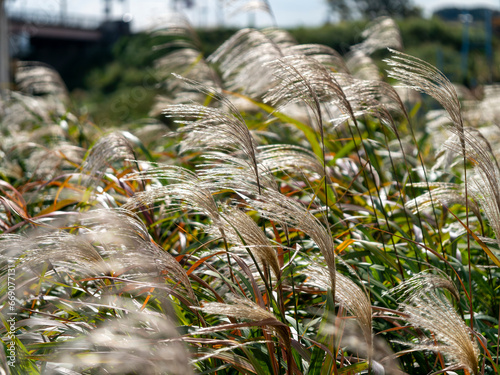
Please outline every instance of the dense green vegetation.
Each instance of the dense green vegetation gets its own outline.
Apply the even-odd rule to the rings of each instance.
[[[144,33],[123,38],[113,48],[111,62],[87,71],[82,88],[75,91],[73,97],[79,102],[83,101],[94,121],[104,127],[114,124],[133,121],[143,118],[154,103],[154,96],[160,92],[152,86],[160,81],[154,71],[154,60],[165,51],[153,51],[153,46],[168,42],[169,37],[159,36],[154,38]],[[490,72],[485,53],[485,39],[484,24],[478,23],[471,28],[470,33],[471,48],[468,63],[468,70],[464,74],[461,70],[462,25],[444,22],[438,19],[409,18],[398,22],[406,52],[422,59],[436,66],[454,82],[460,82],[471,88],[490,82]],[[361,33],[367,25],[367,21],[346,21],[341,23],[327,25],[317,28],[300,27],[289,31],[299,44],[315,43],[330,46],[343,55],[347,54],[351,46],[362,41]],[[209,56],[226,40],[238,30],[232,29],[197,30],[197,47],[205,56]],[[500,57],[496,55],[491,78],[495,81],[500,77],[500,73],[497,67]],[[387,53],[378,51],[374,56],[380,68],[384,67],[380,60]],[[135,98],[131,97],[133,88],[142,87],[146,83],[148,91],[136,89]],[[499,48],[499,39],[495,37],[493,41],[493,51]],[[110,112],[109,108],[118,108]]]
[[[42,65],[19,65],[16,90],[3,97],[0,118],[0,334],[5,350],[0,351],[0,370],[7,374],[318,374],[425,374],[429,373],[498,374],[500,300],[496,281],[500,275],[500,203],[499,130],[495,124],[500,96],[491,86],[480,100],[452,83],[431,64],[397,50],[412,49],[412,40],[400,42],[424,25],[422,20],[406,21],[401,30],[387,17],[373,24],[325,26],[306,38],[307,31],[241,30],[217,49],[203,43],[220,38],[195,32],[187,23],[122,40],[115,48],[116,61],[88,75],[88,92],[73,92],[70,100],[57,74]],[[427,51],[447,40],[452,55],[460,31],[431,22]],[[437,110],[431,111],[413,91],[422,92]],[[469,99],[460,103],[458,90]],[[387,82],[405,85],[403,91]]]

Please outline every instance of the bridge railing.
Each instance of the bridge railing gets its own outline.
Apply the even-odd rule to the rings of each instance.
[[[12,22],[20,22],[37,26],[57,26],[82,29],[96,29],[101,25],[102,21],[99,17],[95,17],[87,16],[89,17],[70,15],[65,14],[64,16],[59,13],[51,13],[47,11],[7,11],[7,17]]]

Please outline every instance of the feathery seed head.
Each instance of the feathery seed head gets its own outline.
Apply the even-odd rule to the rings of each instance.
[[[121,160],[130,159],[134,159],[134,154],[133,149],[129,142],[124,135],[119,132],[115,132],[101,138],[89,151],[84,164],[81,170],[88,172],[92,182],[99,174],[102,174],[109,164]]]
[[[206,313],[217,315],[224,315],[236,318],[258,322],[262,321],[266,321],[266,326],[273,330],[282,341],[285,346],[290,350],[290,339],[289,330],[287,326],[281,322],[270,312],[261,307],[249,299],[232,296],[227,296],[231,304],[213,302],[204,304],[200,309]]]
[[[265,266],[269,265],[278,279],[281,275],[281,271],[276,253],[269,240],[261,229],[249,215],[238,209],[234,208],[226,210],[222,215],[224,220],[220,221],[225,234],[229,242],[245,247],[257,257],[261,262]]]
[[[412,298],[416,298],[423,294],[431,293],[438,289],[447,289],[458,301],[460,298],[459,292],[452,280],[441,270],[435,269],[438,274],[431,273],[429,270],[420,272],[389,291],[392,294],[399,295],[398,300],[405,302],[409,302]]]
[[[337,271],[335,277],[336,283],[335,288],[335,297],[357,320],[360,326],[367,344],[370,349],[373,343],[372,326],[372,312],[370,299],[366,291],[353,282],[349,277],[345,276]],[[325,268],[318,266],[311,266],[307,268],[307,273],[310,278],[309,282],[322,288],[327,289],[333,288],[330,281],[329,272]]]
[[[463,121],[460,102],[455,88],[444,74],[430,64],[413,56],[409,55],[390,49],[393,54],[391,59],[384,60],[388,65],[392,67],[388,72],[390,77],[394,78],[400,81],[405,85],[418,91],[422,92],[431,96],[439,102],[448,113],[454,125],[459,129],[463,129]]]
[[[449,291],[455,298],[459,298],[458,290],[452,281],[441,271],[438,275],[428,272],[421,272],[392,290],[391,293],[401,294],[399,299],[404,301],[399,307],[407,316],[406,321],[416,327],[428,330],[433,334],[437,343],[431,341],[417,344],[405,343],[401,344],[409,345],[419,350],[427,350],[440,352],[447,356],[452,364],[450,370],[457,368],[464,368],[478,375],[478,364],[479,350],[476,341],[471,338],[471,332],[443,294],[438,292],[437,288],[443,288]]]
[[[479,349],[475,340],[471,338],[471,334],[468,328],[454,309],[445,298],[433,292],[427,293],[419,293],[416,297],[411,296],[406,303],[401,306],[403,313],[407,314],[407,321],[414,326],[430,331],[434,336],[438,344],[422,342],[416,345],[405,343],[420,350],[427,350],[440,352],[446,356],[451,362],[451,366],[450,370],[463,367],[474,374],[479,374]]]

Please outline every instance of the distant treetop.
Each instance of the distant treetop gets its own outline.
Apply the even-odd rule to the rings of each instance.
[[[401,17],[404,18],[412,16],[421,16],[421,9],[412,4],[412,0],[326,0],[333,14],[338,15],[341,20],[356,18],[374,19],[381,16]]]

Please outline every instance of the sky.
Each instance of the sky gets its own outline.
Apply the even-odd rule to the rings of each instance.
[[[248,13],[237,12],[237,7],[221,9],[220,5],[225,0],[195,0],[196,8],[185,12],[192,24],[198,27],[213,26],[223,21],[226,25],[247,26],[252,25],[258,27],[268,26],[272,25],[272,20],[266,13],[259,11]],[[275,15],[277,26],[281,27],[300,26],[314,26],[323,24],[326,20],[328,12],[325,0],[268,0]],[[50,17],[55,17],[60,14],[62,5],[66,4],[68,14],[103,18],[104,0],[5,0],[9,12],[20,12],[36,10],[42,12]],[[111,0],[113,16],[118,19],[125,14],[128,19],[132,18],[132,28],[136,31],[146,29],[169,13],[172,0]],[[424,15],[429,16],[433,11],[447,6],[470,7],[488,6],[500,10],[500,0],[413,0],[414,4],[421,7],[424,11]],[[239,0],[240,4],[245,2]]]

